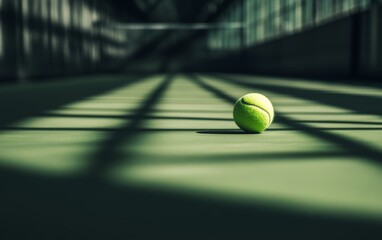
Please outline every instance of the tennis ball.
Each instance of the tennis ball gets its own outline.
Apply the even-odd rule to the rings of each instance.
[[[238,99],[234,106],[233,113],[234,121],[240,128],[246,132],[255,132],[260,133],[267,129],[271,124],[273,120],[274,116],[274,111],[273,106],[271,102],[268,98],[261,94],[257,93],[249,93]]]

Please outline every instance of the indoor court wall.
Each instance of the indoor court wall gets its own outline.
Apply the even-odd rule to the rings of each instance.
[[[125,44],[136,40],[141,32],[137,31],[130,34],[118,30],[95,25],[99,21],[112,21],[118,19],[137,20],[137,17],[118,11],[114,5],[107,1],[91,0],[41,0],[37,1],[21,0],[0,0],[0,80],[17,80],[26,81],[26,79],[55,76],[72,75],[115,71],[118,66],[123,63],[123,59],[132,51],[133,44]]]
[[[306,26],[300,26],[295,30],[288,32],[271,35],[267,37],[260,35],[259,40],[250,42],[247,40],[253,38],[250,30],[246,29],[244,33],[246,41],[245,45],[238,46],[234,48],[224,41],[230,42],[229,38],[224,40],[224,34],[216,33],[216,38],[220,40],[201,56],[196,56],[192,46],[183,54],[179,54],[177,71],[203,71],[230,72],[272,75],[277,76],[350,79],[371,78],[380,78],[382,74],[382,32],[381,28],[382,22],[382,7],[378,5],[363,5],[355,10],[329,18],[319,19],[316,15],[316,23],[310,23]],[[209,44],[211,33],[202,37]],[[255,35],[263,32],[255,29]],[[214,39],[212,34],[212,43]]]

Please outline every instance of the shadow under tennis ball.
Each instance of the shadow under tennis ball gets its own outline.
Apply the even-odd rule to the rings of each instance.
[[[239,129],[235,130],[208,130],[198,131],[195,133],[202,134],[260,134],[258,133],[251,133],[245,132]]]

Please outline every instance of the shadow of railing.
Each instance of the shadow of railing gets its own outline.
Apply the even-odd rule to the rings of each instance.
[[[133,113],[128,115],[105,115],[83,114],[64,114],[49,113],[41,115],[44,117],[55,117],[76,118],[83,118],[98,119],[96,118],[103,119],[132,119],[136,118],[136,114]],[[172,116],[156,116],[152,115],[152,111],[156,112],[156,110],[155,109],[150,111],[145,117],[145,119],[166,120],[190,120],[211,121],[232,121],[232,119],[228,118],[218,118],[204,117]]]
[[[104,76],[100,77],[94,76],[83,77],[78,79],[72,78],[65,82],[63,80],[55,82],[47,83],[29,84],[21,86],[19,85],[13,85],[4,86],[4,88],[0,89],[0,108],[2,112],[0,118],[0,127],[4,127],[14,122],[33,116],[40,115],[47,111],[59,108],[72,102],[78,101],[124,86],[128,87],[130,85],[146,79],[142,77],[129,77],[125,75],[120,75],[118,76]],[[84,78],[91,78],[87,81],[84,81]],[[95,81],[92,81],[92,77]]]
[[[372,220],[364,220],[341,216],[316,215],[296,212],[276,205],[254,200],[249,203],[244,203],[222,199],[200,197],[196,194],[178,194],[170,189],[141,188],[132,184],[120,185],[104,181],[88,181],[94,178],[62,177],[52,177],[18,171],[6,168],[0,168],[1,189],[0,220],[1,229],[0,236],[5,239],[28,239],[32,237],[36,239],[91,239],[95,240],[108,239],[218,239],[284,239],[292,235],[296,239],[351,239],[372,238],[381,235],[380,224]],[[90,157],[95,161],[90,170],[88,176],[96,178],[111,167],[115,167],[119,160],[117,150],[121,143],[128,145],[139,138],[149,112],[154,111],[156,103],[162,99],[172,80],[167,78],[145,98],[148,99],[137,108],[135,116],[119,128],[111,129],[99,129],[108,131],[109,136]],[[18,119],[29,114],[37,114],[59,106],[70,100],[81,99],[92,94],[85,90],[84,94],[74,93],[63,100],[45,104],[48,99],[43,98],[33,103],[42,105],[26,111],[24,114],[18,113],[11,119]],[[232,103],[232,97],[198,80],[194,80],[199,86],[226,101]],[[198,131],[194,129],[154,129],[155,131]],[[123,159],[127,161],[134,155],[128,150]],[[80,131],[97,130],[93,129],[72,128]],[[97,87],[101,93],[105,88]],[[273,158],[269,154],[268,159]]]
[[[361,158],[369,160],[376,163],[381,164],[382,155],[381,151],[370,146],[364,143],[354,140],[352,140],[334,133],[326,131],[323,131],[323,129],[312,127],[294,120],[280,113],[277,113],[275,121],[279,123],[298,130],[321,140],[335,144],[342,149],[347,151],[348,153]],[[212,93],[212,94],[230,104],[234,104],[237,100],[225,92],[206,83],[198,77],[194,75],[191,75],[190,78],[193,82],[203,89]],[[221,81],[232,83],[230,84],[254,88],[246,83],[231,81],[224,79]],[[273,86],[267,86],[266,90],[272,91]],[[302,91],[301,90],[296,91],[297,98]],[[280,87],[276,87],[276,92],[280,91]],[[316,95],[322,96],[318,92]],[[283,92],[285,94],[289,92]]]
[[[253,83],[242,81],[239,79],[234,78],[223,75],[215,75],[221,81],[231,83],[242,86],[248,87],[254,89],[260,89],[270,91],[277,93],[290,95],[296,97],[304,99],[311,100],[324,104],[341,108],[353,111],[358,113],[365,114],[370,114],[380,116],[382,115],[382,108],[380,107],[382,104],[382,98],[374,96],[360,95],[346,93],[336,92],[332,92],[320,90],[306,89],[296,88],[288,86],[284,86],[270,85],[266,84],[266,82],[262,83],[257,82]]]
[[[121,161],[121,156],[118,155],[117,149],[122,143],[129,146],[129,143],[136,140],[141,132],[138,129],[143,126],[147,116],[152,113],[153,108],[158,104],[173,80],[173,76],[168,75],[162,83],[147,96],[145,101],[138,107],[133,116],[128,115],[132,120],[127,122],[124,125],[109,133],[110,136],[100,143],[99,150],[95,152],[93,156],[90,157],[91,165],[88,169],[88,173],[92,176],[97,178],[99,175],[113,167]],[[130,159],[124,155],[123,162],[126,162]]]

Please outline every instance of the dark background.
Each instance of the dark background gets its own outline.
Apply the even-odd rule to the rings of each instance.
[[[318,1],[308,0],[284,2],[278,1],[261,2],[248,0],[177,1],[173,0],[102,1],[96,0],[68,0],[44,1],[2,0],[0,10],[0,79],[7,81],[67,75],[107,72],[183,72],[187,71],[210,72],[220,71],[287,76],[330,78],[375,79],[382,75],[382,48],[381,23],[382,19],[380,1],[364,0],[346,0]],[[112,24],[151,23],[195,23],[197,22],[244,22],[248,24],[243,30],[228,29],[197,31],[173,30],[154,31],[150,30],[120,30]]]

